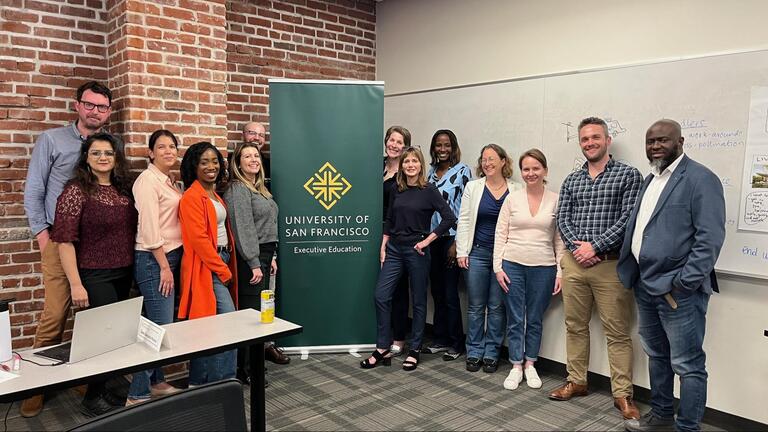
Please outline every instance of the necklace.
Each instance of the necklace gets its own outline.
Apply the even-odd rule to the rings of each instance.
[[[496,187],[492,186],[490,182],[486,182],[486,183],[488,187],[492,192],[496,192],[499,191],[507,186],[506,182],[501,183],[500,185]]]

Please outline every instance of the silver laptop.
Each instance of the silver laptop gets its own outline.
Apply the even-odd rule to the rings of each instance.
[[[137,339],[139,325],[143,301],[143,296],[131,299],[81,311],[76,314],[71,342],[35,352],[34,355],[64,362],[74,363],[89,358],[135,343]]]

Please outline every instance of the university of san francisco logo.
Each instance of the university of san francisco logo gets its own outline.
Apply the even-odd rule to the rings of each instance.
[[[352,185],[344,178],[340,172],[327,161],[312,177],[310,177],[304,185],[305,190],[311,195],[328,211],[351,189]]]

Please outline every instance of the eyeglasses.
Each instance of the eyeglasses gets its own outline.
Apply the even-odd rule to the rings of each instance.
[[[261,138],[265,138],[266,136],[266,134],[264,133],[260,133],[256,131],[250,130],[245,130],[244,133],[246,135],[256,136]]]
[[[88,152],[89,156],[97,158],[102,158],[100,157],[104,156],[108,158],[112,158],[115,157],[115,152],[111,150],[99,151],[101,150],[92,150]]]
[[[500,159],[492,157],[490,158],[481,159],[481,164],[485,164],[492,163],[499,161],[500,161]]]
[[[91,111],[95,108],[97,108],[98,112],[103,113],[107,112],[110,108],[110,105],[106,105],[96,104],[90,102],[84,101],[79,101],[85,110],[90,111]]]

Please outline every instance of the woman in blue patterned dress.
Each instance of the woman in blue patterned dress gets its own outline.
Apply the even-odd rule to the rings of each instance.
[[[431,257],[430,285],[434,303],[434,313],[433,318],[434,340],[424,351],[431,354],[443,352],[443,360],[448,361],[457,359],[464,351],[465,344],[458,291],[458,284],[460,272],[456,260],[455,225],[447,233],[436,240],[430,245]],[[430,145],[431,165],[427,180],[435,185],[455,215],[458,215],[465,186],[472,178],[471,169],[461,161],[461,153],[456,135],[450,130],[442,129],[434,133]],[[438,226],[441,220],[440,214],[434,213],[432,221],[432,229]]]

